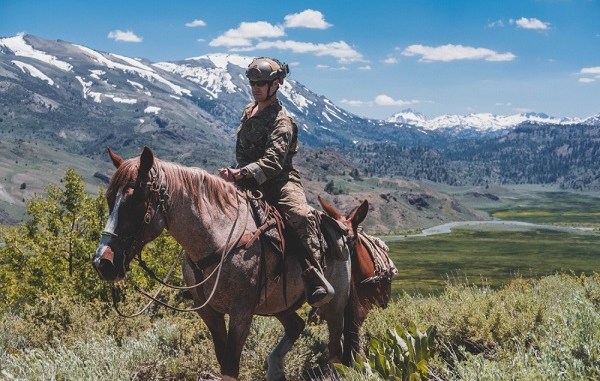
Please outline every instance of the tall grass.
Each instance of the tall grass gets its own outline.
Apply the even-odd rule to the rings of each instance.
[[[433,325],[438,329],[434,357],[429,363],[431,379],[458,380],[600,380],[600,275],[582,276],[561,274],[534,279],[514,279],[505,287],[497,289],[462,283],[449,283],[438,296],[427,296],[402,294],[385,310],[374,310],[366,321],[363,331],[364,339],[384,336],[387,329],[416,322],[421,330]],[[90,302],[76,302],[63,298],[49,298],[22,310],[6,313],[0,320],[0,379],[15,380],[198,380],[201,371],[217,375],[219,371],[208,332],[201,320],[193,314],[173,314],[163,310],[135,319],[120,319],[104,305]],[[318,377],[327,369],[326,354],[327,331],[323,324],[308,325],[286,360],[288,380],[306,380]],[[242,357],[242,380],[263,380],[266,373],[265,358],[283,332],[279,324],[274,318],[256,318]]]

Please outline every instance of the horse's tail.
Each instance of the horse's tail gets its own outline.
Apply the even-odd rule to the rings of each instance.
[[[355,355],[361,351],[361,347],[359,331],[365,317],[364,308],[361,303],[358,293],[355,277],[351,276],[350,287],[350,293],[349,298],[344,310],[343,346],[343,352],[342,363],[349,366],[352,362]]]

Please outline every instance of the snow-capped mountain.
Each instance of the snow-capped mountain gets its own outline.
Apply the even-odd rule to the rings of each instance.
[[[457,130],[474,130],[482,132],[496,131],[509,129],[523,124],[550,125],[570,125],[577,124],[594,125],[598,123],[599,115],[585,119],[569,118],[559,118],[553,117],[540,113],[524,113],[505,116],[488,113],[478,113],[466,115],[443,115],[432,119],[428,119],[421,114],[410,109],[406,109],[385,120],[390,123],[408,124],[428,130],[454,129]]]
[[[1,123],[19,127],[23,136],[43,132],[51,140],[84,152],[100,152],[102,146],[109,144],[119,147],[126,143],[137,146],[142,143],[164,145],[177,143],[183,156],[186,144],[205,145],[216,154],[232,150],[218,145],[232,145],[243,107],[251,100],[251,90],[245,77],[245,69],[253,58],[236,55],[214,54],[190,58],[182,61],[153,63],[147,60],[98,51],[75,43],[47,40],[34,36],[20,34],[12,37],[0,38],[0,91],[4,108],[15,116]],[[351,144],[358,141],[389,140],[401,139],[409,143],[428,138],[419,129],[409,126],[399,128],[394,124],[358,117],[338,107],[326,97],[317,95],[295,80],[292,73],[281,88],[279,97],[296,121],[304,144],[316,146],[327,144]]]

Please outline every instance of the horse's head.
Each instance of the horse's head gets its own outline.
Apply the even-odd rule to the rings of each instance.
[[[144,245],[157,237],[166,226],[166,219],[165,210],[168,197],[166,183],[161,182],[153,152],[146,146],[140,157],[125,160],[108,148],[109,156],[117,169],[111,180],[106,193],[109,209],[109,217],[93,259],[93,265],[102,279],[115,282],[123,278],[128,270],[131,260],[140,253]]]
[[[369,205],[367,200],[364,200],[359,206],[355,208],[347,214],[343,215],[333,206],[319,196],[318,199],[323,209],[328,215],[344,225],[348,228],[349,235],[348,238],[353,242],[355,241],[358,235],[358,226],[367,216]]]
[[[347,227],[349,231],[349,239],[352,252],[352,276],[356,278],[358,285],[358,291],[361,298],[361,304],[369,309],[374,305],[385,308],[389,302],[391,297],[391,277],[382,279],[376,282],[362,282],[372,277],[375,273],[375,266],[372,260],[367,246],[358,231],[359,224],[365,219],[368,212],[369,205],[366,199],[357,207],[353,209],[347,214],[343,215],[334,207],[325,200],[318,197],[320,203],[324,211],[330,216]]]

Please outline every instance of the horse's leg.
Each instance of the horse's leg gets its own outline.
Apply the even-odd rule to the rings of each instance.
[[[211,334],[212,339],[217,360],[221,368],[223,367],[227,342],[227,332],[225,324],[224,314],[215,311],[210,305],[207,305],[197,312],[207,326]],[[189,260],[184,260],[182,266],[182,272],[186,284],[191,285],[199,283],[203,278],[202,272],[193,267]],[[194,288],[190,291],[194,300],[194,305],[198,307],[206,302],[206,298],[203,291],[203,286]]]
[[[211,334],[215,352],[215,354],[221,368],[223,367],[226,354],[227,338],[227,334],[224,315],[213,310],[210,306],[207,306],[198,311],[198,313],[207,326]]]
[[[349,291],[346,284],[346,289],[344,289],[344,285],[340,282],[336,284],[336,294],[334,298],[331,302],[319,308],[320,315],[326,322],[328,327],[329,335],[328,350],[329,348],[329,363],[341,363],[343,355],[342,337],[345,324],[345,309],[349,299],[348,300]]]
[[[244,302],[239,302],[234,304],[229,314],[230,318],[229,322],[226,347],[224,360],[221,366],[222,380],[236,380],[239,374],[240,361],[242,350],[250,331],[251,324],[253,317],[253,310],[251,306]]]
[[[344,311],[343,349],[342,364],[349,366],[351,363],[355,355],[362,352],[360,337],[360,329],[366,318],[369,311],[368,306],[364,306],[361,302],[364,298],[357,289],[355,284],[352,281],[350,292],[350,296]]]
[[[343,355],[342,337],[344,324],[343,319],[338,318],[325,318],[327,323],[329,334],[328,351],[329,349],[329,363],[341,363]]]
[[[305,323],[303,319],[294,311],[274,315],[281,322],[284,327],[285,332],[275,348],[271,352],[268,357],[268,366],[267,381],[274,381],[285,380],[285,377],[283,367],[283,361],[285,356],[289,351],[304,329]]]

